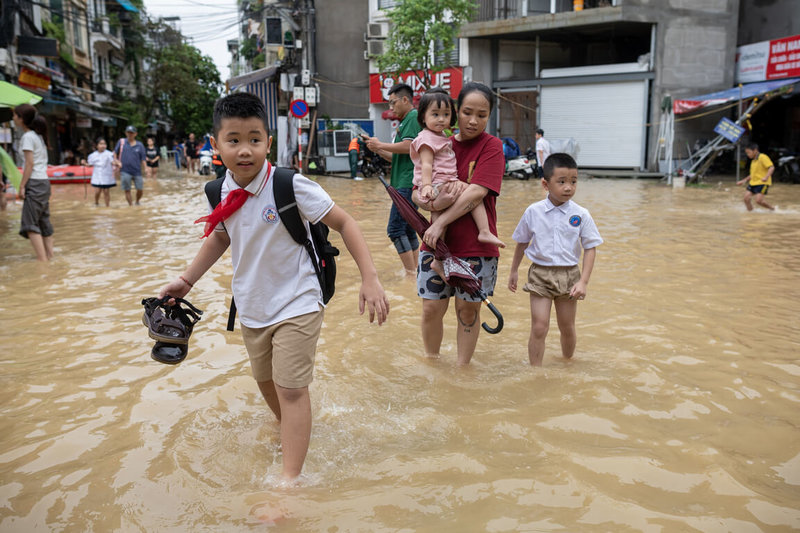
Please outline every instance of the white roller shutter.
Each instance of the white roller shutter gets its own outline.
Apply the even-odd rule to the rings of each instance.
[[[625,81],[568,85],[543,86],[541,91],[540,116],[540,127],[544,130],[546,139],[551,140],[574,138],[579,144],[578,163],[579,167],[633,168],[644,169],[644,139],[647,99],[647,81]]]

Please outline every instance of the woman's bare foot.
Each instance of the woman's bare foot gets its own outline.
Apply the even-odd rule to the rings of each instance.
[[[492,244],[501,248],[505,248],[506,246],[504,242],[487,230],[487,231],[479,233],[477,240],[483,243]]]

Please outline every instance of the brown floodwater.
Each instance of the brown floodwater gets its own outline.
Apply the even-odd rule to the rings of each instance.
[[[314,427],[304,473],[298,487],[279,483],[281,456],[277,428],[253,381],[239,331],[225,332],[231,268],[228,254],[198,283],[188,297],[206,313],[192,335],[188,358],[177,367],[153,362],[139,302],[181,271],[199,247],[201,228],[191,222],[204,212],[203,178],[176,177],[163,169],[159,180],[147,180],[143,206],[129,208],[118,188],[112,190],[112,206],[96,208],[83,185],[54,186],[51,206],[57,255],[50,264],[35,263],[29,243],[18,236],[19,204],[0,214],[0,380],[0,532],[100,531],[405,531],[783,531],[800,528],[800,187],[776,183],[768,198],[780,207],[776,213],[744,211],[740,189],[729,183],[675,190],[655,181],[581,178],[576,200],[591,211],[606,242],[600,247],[587,298],[578,308],[578,348],[573,362],[561,359],[554,317],[542,369],[527,365],[528,295],[506,289],[511,252],[504,250],[494,302],[506,319],[500,335],[482,334],[471,366],[455,365],[454,315],[449,313],[441,359],[424,358],[419,331],[420,303],[384,232],[390,200],[378,182],[322,177],[318,181],[361,223],[392,306],[389,321],[380,328],[357,314],[358,275],[350,256],[340,258],[337,293],[326,314],[311,391]],[[534,182],[505,181],[499,203],[500,233],[507,243],[525,206],[542,197]]]

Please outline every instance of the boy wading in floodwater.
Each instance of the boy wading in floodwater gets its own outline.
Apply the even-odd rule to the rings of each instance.
[[[526,210],[512,236],[517,244],[511,266],[508,284],[510,291],[516,292],[518,281],[518,270],[524,253],[532,262],[523,290],[530,293],[531,329],[528,346],[530,365],[541,366],[549,327],[551,308],[554,302],[561,339],[562,355],[568,359],[573,356],[577,340],[575,324],[577,301],[584,299],[596,256],[596,249],[603,241],[589,212],[571,200],[577,189],[578,174],[576,161],[568,154],[558,153],[549,156],[544,163],[542,185],[548,193],[547,198],[530,205]],[[583,249],[583,269],[578,268],[582,247]]]
[[[228,171],[221,190],[221,202],[204,220],[206,240],[189,266],[178,278],[161,288],[159,296],[183,297],[230,245],[233,267],[232,289],[239,313],[244,343],[250,358],[253,375],[266,402],[279,420],[283,458],[283,477],[291,479],[300,475],[309,444],[311,431],[311,407],[308,387],[312,380],[315,352],[324,313],[323,298],[319,282],[307,250],[293,239],[280,219],[273,190],[273,168],[266,160],[272,140],[265,128],[266,111],[259,97],[246,93],[236,93],[218,100],[214,107],[212,147],[218,151]],[[362,283],[359,294],[359,312],[368,307],[370,323],[377,317],[378,325],[386,320],[389,306],[364,238],[355,220],[332,200],[320,186],[297,173],[292,181],[298,208],[303,220],[312,223],[323,222],[339,233],[361,272]]]

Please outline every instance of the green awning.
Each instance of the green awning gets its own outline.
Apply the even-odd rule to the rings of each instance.
[[[124,8],[125,10],[138,13],[139,9],[132,4],[129,0],[116,0],[118,4]]]
[[[23,104],[37,105],[42,99],[42,97],[35,94],[10,83],[4,81],[0,81],[0,107],[14,107]]]

